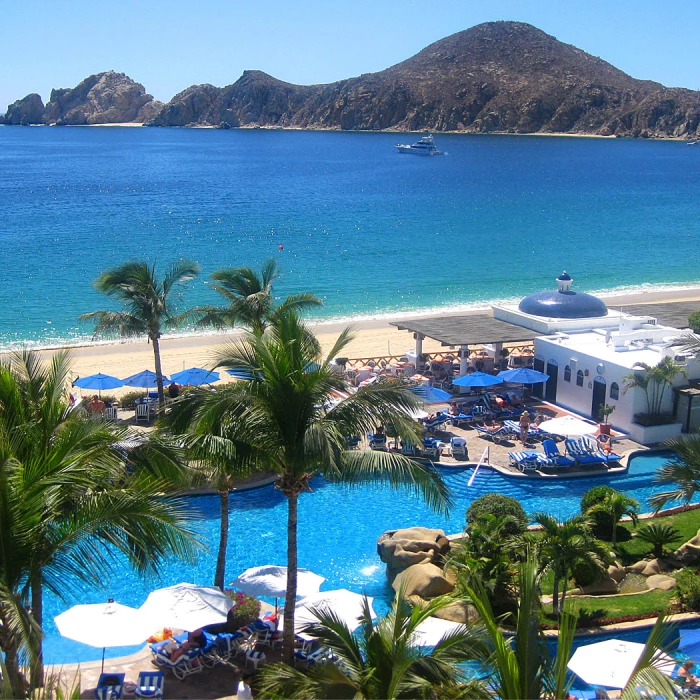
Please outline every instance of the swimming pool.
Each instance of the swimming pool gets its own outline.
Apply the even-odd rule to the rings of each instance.
[[[454,505],[448,518],[431,512],[418,496],[406,491],[371,485],[350,488],[316,479],[312,482],[313,493],[301,494],[299,508],[299,565],[327,577],[324,589],[346,588],[376,597],[375,608],[380,615],[386,612],[392,593],[386,581],[384,567],[376,553],[376,540],[384,531],[416,525],[443,529],[450,534],[463,530],[465,510],[474,499],[488,492],[497,491],[518,499],[529,515],[542,510],[558,518],[570,517],[578,512],[582,495],[595,485],[608,484],[639,499],[645,512],[651,494],[661,489],[651,483],[653,473],[668,459],[669,453],[650,453],[633,457],[627,473],[616,476],[551,480],[506,477],[491,469],[480,469],[471,488],[467,484],[474,469],[444,468],[442,473],[453,494]],[[102,651],[59,637],[52,618],[75,603],[104,602],[109,596],[123,604],[139,607],[151,589],[184,581],[209,585],[213,582],[219,522],[219,496],[196,496],[187,499],[202,541],[210,546],[210,551],[201,554],[194,566],[175,561],[164,568],[160,578],[139,579],[121,558],[102,589],[87,588],[75,582],[65,603],[47,593],[45,605],[45,657],[48,663],[75,663],[99,658]],[[230,495],[230,534],[227,555],[227,582],[249,566],[286,563],[286,500],[273,486],[269,486]],[[126,656],[140,647],[107,648],[106,657]]]

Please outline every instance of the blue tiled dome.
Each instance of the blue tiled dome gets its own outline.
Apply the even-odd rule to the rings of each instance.
[[[524,298],[519,305],[519,310],[530,315],[553,318],[568,319],[594,318],[606,316],[608,311],[604,302],[596,297],[586,293],[570,291],[570,286],[573,280],[565,270],[557,279],[559,289],[534,293]]]

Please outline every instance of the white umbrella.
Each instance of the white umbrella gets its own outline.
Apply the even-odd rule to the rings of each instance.
[[[315,608],[323,611],[328,610],[334,612],[352,631],[359,626],[363,610],[364,596],[345,589],[337,589],[338,590],[320,592],[316,594],[308,596],[297,602],[295,609],[295,628],[297,632],[307,625],[319,623],[318,618],[312,613],[311,608]],[[377,617],[372,607],[373,597],[368,597],[371,617]],[[280,619],[279,629],[283,630],[283,619]]]
[[[191,631],[200,628],[205,625],[226,622],[227,614],[234,602],[225,594],[217,588],[199,586],[187,583],[181,583],[177,585],[156,590],[150,593],[146,601],[138,610],[151,619],[158,621],[158,626],[169,627]]]
[[[644,650],[644,644],[616,639],[612,639],[580,647],[574,653],[568,664],[568,668],[588,684],[605,686],[613,688],[624,688],[629,680]],[[654,662],[654,666],[663,673],[670,676],[676,665],[674,660],[666,654],[660,654]]]
[[[463,624],[452,621],[434,617],[429,617],[418,625],[411,639],[411,646],[417,646],[434,647],[440,643],[444,637],[458,630],[465,629]]]
[[[572,416],[568,415],[542,422],[539,426],[540,430],[549,434],[575,437],[593,434],[598,430],[598,424],[592,424]]]
[[[249,595],[256,596],[268,596],[277,598],[286,596],[287,576],[287,567],[282,566],[267,565],[247,569],[230,584]],[[306,569],[298,569],[297,580],[297,597],[303,597],[318,593],[321,585],[327,579]]]
[[[101,604],[82,604],[74,606],[53,619],[62,636],[91,646],[103,649],[102,665],[104,669],[104,651],[106,647],[129,646],[144,643],[154,629],[149,618],[139,610],[113,602]]]

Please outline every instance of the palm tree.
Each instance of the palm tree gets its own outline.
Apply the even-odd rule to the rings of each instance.
[[[290,295],[279,305],[275,304],[273,286],[279,275],[279,269],[274,259],[269,259],[263,264],[260,274],[248,267],[219,269],[210,275],[214,282],[211,286],[225,298],[228,303],[225,307],[206,306],[195,309],[194,313],[200,315],[196,325],[200,327],[213,326],[217,328],[228,328],[239,325],[259,335],[263,333],[266,327],[280,314],[285,314],[291,311],[298,313],[308,308],[322,306],[321,300],[309,293]]]
[[[644,391],[647,404],[647,414],[660,416],[666,389],[672,386],[675,377],[679,374],[687,377],[687,371],[670,357],[664,357],[657,365],[651,366],[645,363],[637,363],[642,369],[635,371],[623,377],[624,381],[623,394],[633,388],[638,388]]]
[[[465,626],[445,637],[433,648],[418,647],[413,641],[417,627],[452,601],[442,598],[433,599],[424,608],[409,605],[399,591],[388,614],[374,624],[366,598],[359,634],[355,634],[333,611],[322,608],[313,610],[319,621],[303,630],[314,637],[333,654],[334,663],[316,664],[305,674],[286,664],[277,664],[264,667],[261,673],[260,698],[294,697],[303,700],[333,697],[392,700],[399,698],[491,698],[482,680],[468,680],[459,663],[477,658],[486,658],[488,653],[480,626]]]
[[[114,548],[126,555],[138,572],[156,572],[167,556],[191,557],[195,536],[186,528],[187,515],[179,502],[159,498],[182,468],[173,453],[148,444],[145,455],[136,456],[130,470],[125,469],[124,458],[114,444],[127,436],[127,430],[110,424],[88,421],[72,410],[64,392],[71,362],[67,352],[56,354],[50,364],[42,364],[33,352],[12,356],[10,363],[0,364],[0,620],[9,678],[15,692],[21,688],[19,665],[22,653],[30,655],[33,688],[43,684],[43,665],[40,636],[43,619],[43,593],[45,588],[60,596],[69,591],[71,578],[99,585],[108,574]]]
[[[590,515],[595,516],[596,512],[606,517],[605,520],[611,522],[611,543],[613,550],[616,546],[617,538],[617,530],[620,519],[624,516],[629,516],[635,526],[638,520],[639,501],[620,492],[613,490],[605,495],[599,502],[593,505],[586,511],[585,515]]]
[[[581,563],[591,564],[602,571],[608,556],[604,546],[591,535],[590,523],[585,516],[575,516],[560,523],[547,513],[539,512],[533,515],[533,522],[541,526],[543,533],[538,542],[540,561],[546,562],[544,569],[551,569],[553,573],[553,612],[557,616],[564,607],[568,582],[575,566]],[[559,585],[563,583],[563,591],[559,598]]]
[[[393,487],[407,485],[421,492],[431,506],[445,511],[449,502],[448,491],[435,469],[398,454],[365,450],[347,450],[346,436],[367,434],[380,424],[393,424],[399,435],[414,443],[418,438],[410,412],[415,409],[417,399],[399,385],[373,384],[340,401],[334,392],[346,388],[345,380],[329,367],[330,360],[338,355],[351,339],[349,330],[342,333],[327,357],[322,356],[318,341],[294,313],[278,316],[263,335],[250,332],[223,349],[218,355],[218,365],[238,370],[250,379],[227,385],[214,392],[194,392],[183,399],[177,411],[186,411],[190,434],[216,436],[222,449],[228,449],[230,458],[235,460],[238,444],[248,445],[257,465],[277,472],[279,476],[276,486],[288,501],[287,544],[288,575],[284,617],[284,659],[291,663],[294,646],[294,609],[296,598],[297,559],[297,520],[299,494],[310,491],[310,482],[317,475],[352,484],[373,480],[386,483]]]
[[[657,512],[663,508],[669,501],[676,501],[688,504],[700,490],[700,435],[694,434],[673,438],[664,444],[675,454],[655,473],[654,482],[662,484],[676,484],[676,489],[652,495],[649,500]]]
[[[80,315],[79,321],[91,321],[95,323],[95,335],[105,332],[118,334],[122,337],[146,336],[153,346],[158,394],[161,408],[165,402],[160,353],[160,337],[167,326],[175,326],[185,318],[187,314],[175,315],[172,297],[178,288],[199,274],[199,264],[189,260],[180,260],[171,265],[162,280],[158,279],[155,266],[143,261],[129,261],[103,273],[95,280],[94,285],[97,290],[122,302],[122,311],[110,311],[102,310]]]

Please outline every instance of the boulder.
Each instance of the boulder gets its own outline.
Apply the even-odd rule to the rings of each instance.
[[[616,562],[609,566],[607,571],[607,575],[619,584],[624,578],[627,574],[626,569]]]
[[[694,563],[700,559],[700,529],[697,534],[687,542],[679,547],[679,549],[674,552],[673,557],[675,560],[685,565]]]
[[[667,562],[662,559],[654,559],[649,561],[641,573],[645,576],[651,576],[671,571],[672,567]]]
[[[619,591],[618,583],[612,578],[608,576],[604,576],[601,580],[586,586],[575,588],[569,591],[569,595],[575,596],[586,595],[598,595],[617,594]]]
[[[397,574],[392,584],[394,590],[398,591],[402,588],[405,597],[418,596],[423,599],[429,599],[452,592],[455,587],[444,576],[440,568],[429,562],[412,566]]]
[[[645,569],[650,562],[647,560],[641,560],[630,566],[625,567],[626,573],[631,573],[642,574]]]
[[[377,544],[377,551],[380,558],[387,566],[387,574],[391,580],[400,572],[414,565],[428,562],[432,562],[449,551],[450,545],[443,530],[416,527],[384,532],[379,538]]]
[[[646,584],[649,589],[670,590],[676,587],[676,579],[670,576],[659,574],[648,576]]]

